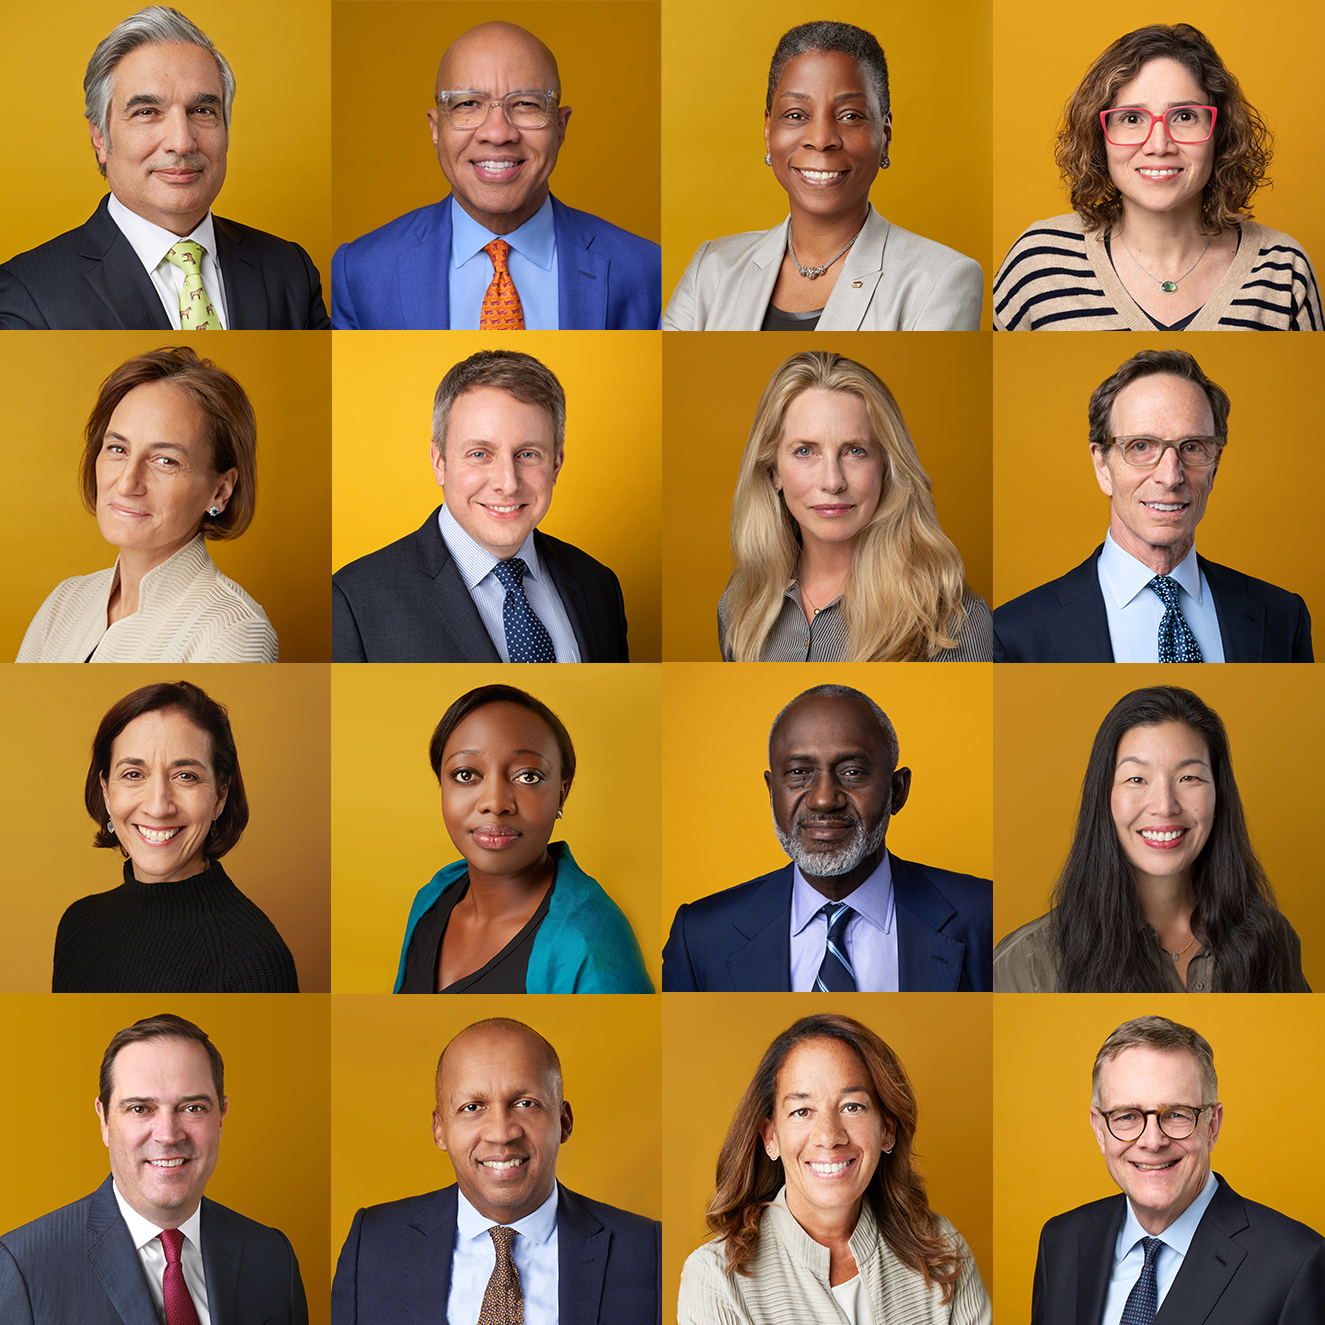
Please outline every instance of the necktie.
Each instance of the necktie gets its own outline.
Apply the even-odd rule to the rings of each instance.
[[[855,977],[847,951],[845,935],[847,927],[854,913],[851,907],[844,903],[830,903],[820,909],[827,919],[828,931],[826,950],[814,986],[814,992],[855,992],[857,988]]]
[[[1154,1325],[1157,1311],[1157,1290],[1155,1264],[1160,1248],[1165,1245],[1159,1238],[1146,1237],[1142,1239],[1145,1255],[1144,1265],[1139,1276],[1128,1297],[1120,1319],[1120,1325]]]
[[[159,1236],[165,1250],[166,1264],[163,1279],[163,1292],[166,1321],[167,1325],[199,1325],[199,1319],[184,1278],[180,1257],[184,1236],[178,1228],[162,1230]]]
[[[483,298],[480,314],[480,330],[523,330],[525,326],[521,302],[507,266],[510,245],[502,239],[494,239],[484,249],[492,261],[494,272],[493,278]]]
[[[556,661],[556,653],[550,636],[544,624],[532,610],[521,585],[527,568],[522,558],[514,557],[496,564],[493,571],[507,592],[503,604],[503,625],[510,662],[552,663]]]
[[[204,249],[194,241],[180,240],[168,252],[165,259],[184,273],[184,282],[179,298],[181,331],[222,329],[220,320],[205,291],[200,270]]]
[[[494,1243],[496,1258],[494,1268],[484,1294],[477,1325],[524,1325],[523,1300],[519,1276],[510,1254],[510,1246],[515,1233],[514,1229],[498,1225],[488,1229]]]
[[[1166,610],[1159,627],[1158,637],[1159,659],[1160,663],[1201,663],[1203,660],[1199,645],[1178,606],[1178,583],[1169,576],[1157,575],[1147,585],[1164,603]]]

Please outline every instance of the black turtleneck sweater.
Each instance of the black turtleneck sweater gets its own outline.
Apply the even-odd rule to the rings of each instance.
[[[57,929],[52,992],[298,992],[296,966],[287,946],[267,916],[232,883],[219,862],[185,881],[145,884],[134,879],[131,861],[124,861],[125,883],[112,891],[79,899],[66,910]]]

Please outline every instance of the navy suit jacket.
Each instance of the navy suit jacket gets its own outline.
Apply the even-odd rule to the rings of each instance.
[[[1114,662],[1105,606],[1096,564],[1103,549],[1102,544],[1086,561],[1063,576],[994,609],[994,661],[999,662]],[[1212,593],[1227,662],[1313,662],[1309,611],[1301,596],[1197,556]]]
[[[160,298],[136,253],[108,212],[109,193],[86,223],[0,265],[0,327],[10,329],[129,329],[170,331],[171,327]],[[222,270],[228,326],[232,329],[327,329],[330,325],[323,303],[319,274],[305,251],[298,245],[214,215],[218,263]]]
[[[438,507],[419,530],[340,569],[333,577],[333,662],[501,662],[500,658],[438,527]],[[540,563],[548,574],[569,617],[583,662],[628,662],[627,631],[622,592],[615,573],[574,546],[536,531],[534,537]]]
[[[1325,1239],[1316,1231],[1269,1208],[1238,1196],[1221,1177],[1220,1185],[1202,1219],[1156,1319],[1156,1325],[1319,1325],[1325,1318]],[[1127,1198],[1121,1193],[1055,1217],[1046,1223],[1040,1238],[1032,1300],[1032,1325],[1100,1325]]]
[[[94,1193],[0,1237],[0,1321],[5,1325],[160,1325],[140,1259],[118,1207],[109,1177]],[[308,1310],[296,1256],[284,1234],[202,1198],[201,1237],[209,1312],[213,1325],[308,1325]]]
[[[337,329],[450,329],[449,278],[452,236],[451,195],[438,203],[413,211],[341,247],[334,254],[332,266],[332,325]],[[592,215],[564,205],[552,197],[558,268],[559,328],[581,330],[658,329],[661,318],[661,247]]]
[[[358,1210],[341,1252],[332,1288],[331,1325],[445,1325],[457,1220],[458,1186],[452,1185],[439,1191]],[[661,1318],[660,1263],[660,1223],[583,1197],[558,1184],[558,1325],[658,1325]]]
[[[790,863],[783,869],[679,907],[663,955],[662,986],[663,991],[717,991],[790,992],[790,924],[794,869]],[[900,991],[989,991],[992,987],[992,882],[907,861],[890,854],[896,913]]]

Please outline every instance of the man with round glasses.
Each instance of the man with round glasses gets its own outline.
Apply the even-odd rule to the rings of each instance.
[[[1302,597],[1196,555],[1196,528],[1203,517],[1227,439],[1230,397],[1204,374],[1194,357],[1181,350],[1148,350],[1134,355],[1092,393],[1089,408],[1089,441],[1097,482],[1110,501],[1110,526],[1103,545],[1074,570],[994,609],[994,660],[1004,662],[1313,662],[1310,616]]]
[[[1032,1325],[1156,1325],[1157,1317],[1184,1325],[1315,1325],[1325,1318],[1325,1238],[1307,1226],[1238,1195],[1209,1163],[1223,1120],[1212,1048],[1198,1032],[1157,1015],[1122,1023],[1105,1041],[1094,1063],[1090,1120],[1109,1172],[1125,1199],[1110,1196],[1049,1220],[1041,1234],[1032,1300]]]
[[[661,251],[659,246],[587,213],[568,208],[549,193],[549,181],[565,138],[571,107],[560,105],[560,79],[555,56],[534,34],[507,22],[487,22],[461,35],[442,56],[429,120],[439,163],[452,192],[439,203],[411,212],[339,249],[333,259],[333,326],[339,329],[452,329],[457,330],[656,329],[661,319]]]

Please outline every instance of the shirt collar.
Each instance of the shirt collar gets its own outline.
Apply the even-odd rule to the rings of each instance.
[[[151,1242],[158,1241],[162,1229],[142,1216],[128,1204],[119,1191],[117,1183],[112,1179],[113,1192],[122,1217],[127,1225],[135,1250],[140,1250]],[[177,1227],[186,1239],[201,1251],[200,1233],[201,1215],[201,1203],[193,1214]]]
[[[544,1203],[529,1215],[507,1226],[534,1242],[541,1244],[546,1243],[555,1231],[558,1200],[558,1186],[554,1183],[552,1193]],[[498,1221],[489,1219],[475,1209],[462,1192],[458,1191],[457,1238],[472,1240],[486,1236],[487,1230],[498,1225]]]
[[[1202,1190],[1182,1214],[1158,1236],[1163,1243],[1185,1257],[1200,1221],[1208,1208],[1217,1190],[1219,1181],[1211,1171]],[[1152,1236],[1141,1227],[1129,1200],[1125,1219],[1116,1243],[1116,1260],[1122,1260],[1142,1238]]]
[[[843,900],[870,924],[885,934],[891,932],[896,917],[889,855],[886,850],[880,863],[867,879]],[[795,936],[802,932],[829,900],[808,883],[798,865],[794,865],[791,916],[791,934]]]
[[[1117,607],[1122,608],[1132,601],[1155,578],[1156,572],[1120,547],[1108,532],[1106,536],[1100,562],[1104,582],[1108,587]],[[1186,557],[1169,574],[1194,601],[1201,602],[1201,573],[1194,544]]]
[[[495,238],[502,238],[520,255],[545,271],[551,270],[555,253],[555,222],[550,194],[532,217],[511,233],[499,236],[479,224],[453,199],[452,212],[452,269],[458,269],[480,252]]]
[[[444,541],[454,560],[469,591],[473,591],[480,582],[490,574],[501,558],[495,556],[471,537],[443,504],[439,514],[439,528]],[[539,581],[543,579],[534,541],[533,530],[515,554],[526,564],[526,577]]]
[[[112,194],[108,206],[109,213],[128,241],[147,271],[152,273],[165,259],[165,255],[181,238],[149,221],[130,210]],[[209,210],[196,229],[185,238],[196,242],[216,261],[215,235],[212,214]]]

